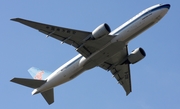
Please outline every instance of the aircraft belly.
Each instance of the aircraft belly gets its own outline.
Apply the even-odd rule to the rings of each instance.
[[[38,88],[39,91],[42,92],[46,91],[58,85],[65,83],[67,81],[66,78],[64,78],[62,74],[58,74],[60,75],[55,75],[57,76],[52,79],[47,80],[47,82],[45,84]]]
[[[121,42],[116,42],[111,44],[105,48],[101,50],[92,57],[91,58],[90,60],[92,60],[86,64],[89,65],[91,65],[89,64],[96,66],[100,65],[102,63],[112,57],[116,54],[121,50],[122,50],[125,45],[125,43]]]
[[[63,69],[59,69],[59,71],[54,72],[54,75],[50,78],[48,79],[46,83],[39,88],[40,91],[45,91],[57,86],[67,82],[73,79],[79,75],[84,71],[87,69],[84,69],[83,65],[82,67],[83,64],[78,63],[82,60],[80,60],[76,62],[67,68],[62,70]]]

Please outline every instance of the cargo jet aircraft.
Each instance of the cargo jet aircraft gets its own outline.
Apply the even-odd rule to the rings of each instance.
[[[170,4],[158,4],[144,10],[120,26],[116,29],[111,32],[110,27],[105,23],[98,26],[95,30],[91,32],[83,31],[61,27],[40,23],[19,18],[10,19],[17,22],[18,22],[31,27],[38,30],[43,33],[56,39],[61,41],[62,43],[66,43],[75,47],[75,49],[79,54],[53,72],[50,72],[33,67],[28,70],[34,79],[14,78],[10,81],[35,89],[32,91],[32,95],[36,94],[41,93],[43,97],[44,97],[48,104],[52,104],[54,101],[54,97],[53,88],[66,82],[71,80],[76,77],[83,72],[97,66],[102,68],[111,72],[116,79],[122,86],[126,92],[126,96],[132,91],[131,87],[130,64],[133,64],[139,61],[145,57],[145,52],[142,48],[138,48],[134,50],[128,55],[128,48],[127,46],[130,40],[131,40],[144,31],[156,23],[166,14],[170,7]]]

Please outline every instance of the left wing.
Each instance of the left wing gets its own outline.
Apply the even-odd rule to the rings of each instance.
[[[131,83],[130,68],[129,64],[125,62],[127,60],[128,54],[127,46],[122,49],[124,50],[122,50],[117,54],[113,57],[108,60],[100,65],[100,67],[106,70],[110,70],[113,75],[113,77],[115,77],[118,82],[119,83],[121,84],[126,92],[126,96],[127,95],[132,91],[131,87]]]
[[[43,33],[56,39],[61,41],[62,43],[66,43],[75,47],[78,52],[85,57],[87,57],[89,56],[98,50],[112,39],[114,37],[107,35],[97,40],[88,40],[92,35],[92,33],[90,32],[78,30],[72,29],[61,27],[45,24],[32,21],[19,18],[13,18],[15,19],[10,19],[12,20],[23,24],[38,30]]]

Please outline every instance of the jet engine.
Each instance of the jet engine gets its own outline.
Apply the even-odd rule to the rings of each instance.
[[[128,55],[128,59],[129,63],[133,64],[137,62],[138,62],[143,59],[146,55],[145,51],[141,48],[136,48],[138,49],[133,50],[129,56]]]
[[[105,35],[108,35],[111,31],[110,27],[108,26],[109,25],[105,23],[100,25],[92,32],[92,37],[91,38],[93,39],[97,39]]]

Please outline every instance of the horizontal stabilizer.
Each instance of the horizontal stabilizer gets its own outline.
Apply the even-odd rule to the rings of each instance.
[[[46,81],[44,80],[37,80],[33,79],[19,78],[14,78],[10,81],[21,85],[22,85],[32,88],[37,88],[44,84]]]
[[[49,105],[53,103],[54,101],[54,93],[53,88],[51,89],[41,93],[42,95]]]

